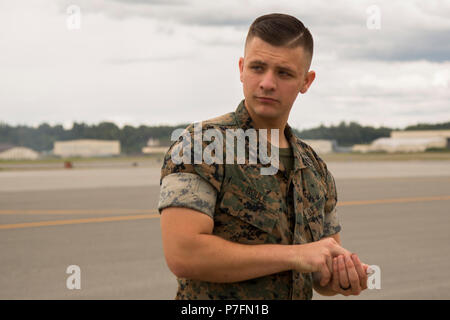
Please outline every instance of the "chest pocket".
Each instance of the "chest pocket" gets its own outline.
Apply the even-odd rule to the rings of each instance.
[[[219,205],[219,210],[216,211],[215,218],[215,233],[231,241],[248,244],[277,243],[276,228],[278,220],[278,213],[268,209],[265,203],[264,191],[256,187],[252,180],[245,176],[240,174],[236,174],[231,176],[228,183],[224,186],[222,198]]]

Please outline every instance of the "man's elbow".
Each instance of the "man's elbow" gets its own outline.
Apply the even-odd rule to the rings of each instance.
[[[198,271],[198,262],[199,258],[196,253],[200,250],[193,238],[184,238],[182,239],[174,240],[166,245],[164,252],[166,260],[168,267],[173,274],[178,278],[184,278],[191,279],[195,276],[195,272]]]
[[[172,255],[166,256],[166,262],[170,271],[178,278],[191,278],[192,276],[192,268],[189,264],[189,262],[186,258],[178,256]]]

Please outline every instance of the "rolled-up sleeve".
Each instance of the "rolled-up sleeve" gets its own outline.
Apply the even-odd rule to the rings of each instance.
[[[217,196],[217,192],[210,183],[209,183],[197,174],[189,173],[173,173],[164,177],[161,182],[160,195],[158,206],[159,214],[164,208],[171,207],[182,207],[192,209],[204,213],[213,219]]]
[[[337,195],[336,186],[334,178],[329,170],[327,169],[326,183],[327,187],[327,198],[325,206],[324,215],[324,236],[330,236],[340,232],[342,228],[340,224],[338,216],[336,207],[337,201]]]

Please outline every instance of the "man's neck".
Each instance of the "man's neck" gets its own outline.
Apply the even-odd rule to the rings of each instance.
[[[267,138],[271,143],[271,129],[279,129],[279,139],[278,144],[274,141],[274,145],[280,148],[289,148],[289,142],[284,132],[287,123],[287,119],[267,119],[258,117],[256,114],[252,114],[246,106],[245,106],[249,114],[252,119],[253,125],[255,129],[267,129]],[[246,102],[244,100],[244,105]]]

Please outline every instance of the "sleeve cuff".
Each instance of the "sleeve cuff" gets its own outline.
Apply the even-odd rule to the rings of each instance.
[[[164,208],[171,207],[183,207],[199,211],[213,218],[215,209],[217,192],[212,185],[198,175],[190,173],[173,173],[164,177],[161,183],[160,196],[158,206],[159,214]]]
[[[342,229],[338,219],[336,207],[330,212],[325,214],[324,219],[324,224],[323,237],[327,237],[335,234],[340,232],[341,230]]]

